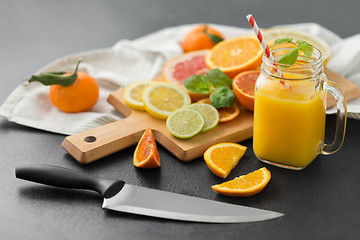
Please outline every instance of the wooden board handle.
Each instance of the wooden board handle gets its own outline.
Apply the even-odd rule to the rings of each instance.
[[[136,144],[140,138],[145,129],[141,123],[135,124],[133,119],[130,117],[92,129],[73,135],[66,137],[63,142],[62,145],[72,156],[82,164],[86,164],[116,152],[129,146]]]

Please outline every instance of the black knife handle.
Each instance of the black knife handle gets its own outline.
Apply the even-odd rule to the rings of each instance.
[[[17,178],[34,182],[56,187],[76,189],[80,189],[91,190],[95,191],[105,198],[109,198],[113,196],[119,192],[123,187],[125,183],[121,180],[113,180],[96,177],[84,174],[68,169],[60,167],[48,165],[28,165],[24,166],[18,167],[15,170],[15,174]]]

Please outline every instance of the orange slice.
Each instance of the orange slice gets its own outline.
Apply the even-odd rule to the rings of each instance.
[[[246,175],[241,176],[229,181],[216,185],[212,186],[212,189],[216,192],[223,195],[232,196],[245,197],[254,195],[262,191],[271,179],[271,173],[264,167],[257,170]]]
[[[236,118],[240,113],[240,109],[238,105],[234,102],[232,106],[230,107],[218,108],[217,111],[218,109],[220,120],[219,118],[219,123],[224,123],[232,120]],[[211,102],[209,98],[205,98],[200,100],[196,102],[200,103],[205,103],[210,104]]]
[[[259,70],[252,70],[250,71],[245,71],[241,73],[234,77],[232,85],[232,88],[236,97],[242,105],[246,108],[251,111],[254,111],[254,93],[256,81],[261,71]]]
[[[207,165],[212,172],[216,175],[222,178],[226,178],[234,167],[238,164],[239,161],[246,151],[247,147],[234,143],[220,143],[212,146],[207,149],[204,154],[204,158]]]
[[[262,62],[262,58],[263,52],[262,48],[259,42],[256,37],[251,35],[252,36],[244,36],[225,40],[219,43],[209,51],[205,59],[206,65],[211,69],[217,68],[219,69],[230,77],[234,77],[239,73],[243,71],[255,69],[259,68]]]
[[[141,168],[153,168],[160,167],[160,160],[155,140],[152,132],[150,128],[147,128],[140,139],[134,153],[133,160],[134,167],[135,166]]]

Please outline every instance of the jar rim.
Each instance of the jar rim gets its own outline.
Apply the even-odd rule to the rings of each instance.
[[[301,56],[301,58],[306,60],[298,63],[298,61],[292,65],[288,64],[280,64],[275,61],[285,54],[277,56],[276,52],[281,51],[287,51],[295,48],[289,46],[289,44],[276,44],[268,47],[272,55],[273,54],[274,59],[271,59],[264,54],[262,58],[263,59],[262,70],[269,74],[273,77],[278,78],[282,78],[282,77],[265,70],[273,69],[278,70],[282,72],[289,72],[289,71],[293,72],[300,71],[306,69],[313,69],[315,74],[311,77],[301,78],[302,79],[295,78],[298,80],[304,80],[309,79],[315,77],[323,72],[323,64],[321,51],[319,49],[312,45],[313,49],[312,55],[311,57]]]
[[[318,48],[313,45],[310,44],[313,49],[313,51],[312,56],[313,54],[315,58],[313,61],[309,61],[306,63],[300,63],[302,64],[295,63],[291,65],[287,64],[281,64],[286,67],[291,66],[302,66],[306,67],[307,65],[311,65],[316,64],[320,61],[322,61],[322,56],[321,52]],[[270,46],[269,47],[270,53],[274,55],[274,52],[279,51],[290,50],[294,48],[288,47],[281,47],[287,44],[274,44]],[[265,55],[267,54],[264,54],[264,57],[268,59],[272,64],[275,63],[276,65],[276,59],[272,60]],[[312,58],[307,58],[310,59]]]

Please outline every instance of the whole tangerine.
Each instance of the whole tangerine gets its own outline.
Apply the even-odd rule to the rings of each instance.
[[[99,87],[96,80],[88,74],[83,72],[78,72],[78,67],[81,61],[81,58],[77,64],[74,72],[49,72],[41,73],[38,75],[34,75],[28,80],[30,83],[36,81],[42,83],[43,85],[50,86],[49,93],[49,97],[53,105],[63,112],[72,113],[87,111],[91,109],[96,103],[98,99],[99,95]]]
[[[189,32],[188,33],[183,40],[181,44],[184,51],[185,52],[200,50],[206,49],[210,49],[225,38],[223,36],[220,32],[213,28],[208,26],[208,25],[203,24],[198,26]]]
[[[86,73],[82,72],[77,72],[77,78],[74,84],[67,86],[55,85],[51,85],[49,91],[49,97],[53,105],[63,112],[71,113],[82,112],[90,110],[97,102],[99,95],[99,87],[96,80]],[[63,76],[71,75],[71,73],[67,73]]]

